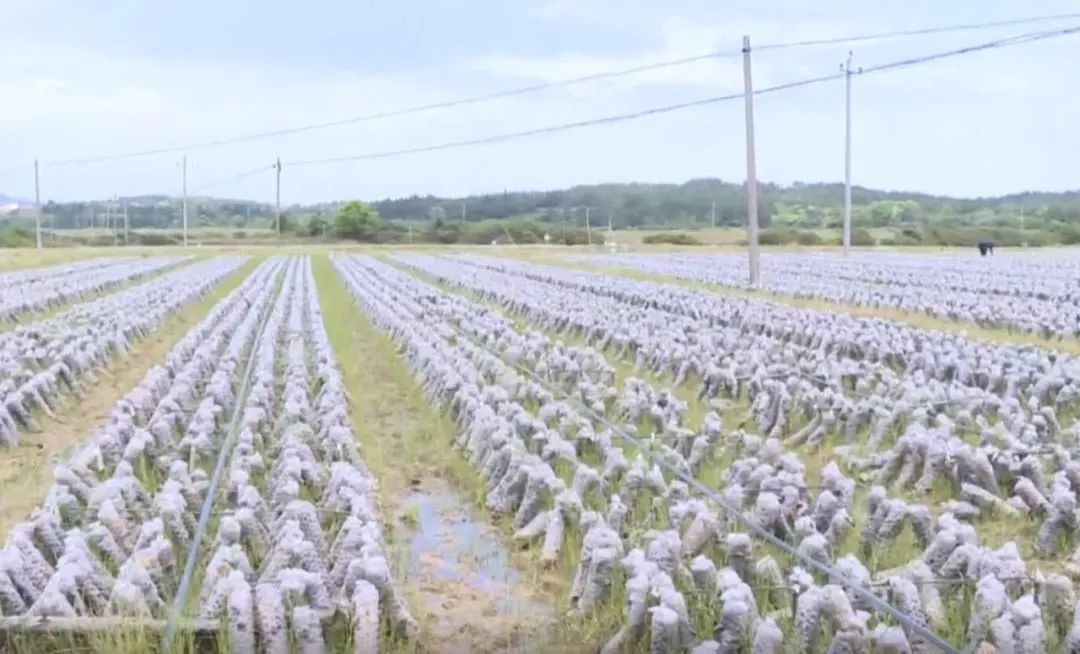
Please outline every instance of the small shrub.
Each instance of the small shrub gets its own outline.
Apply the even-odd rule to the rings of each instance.
[[[680,245],[693,246],[702,245],[702,242],[692,235],[675,231],[674,233],[665,233],[651,234],[646,236],[642,239],[643,243],[653,245],[657,244]]]
[[[176,245],[181,241],[176,236],[168,233],[152,232],[131,232],[129,235],[131,241],[136,242],[141,245],[150,246],[163,246]]]
[[[877,242],[873,235],[866,228],[859,228],[852,230],[851,243],[854,246],[866,247],[876,246]]]
[[[792,242],[794,239],[793,235],[789,232],[777,229],[766,229],[759,232],[759,244],[771,246],[783,245]]]

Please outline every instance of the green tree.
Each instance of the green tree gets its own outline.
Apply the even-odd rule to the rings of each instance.
[[[280,232],[284,234],[294,230],[295,226],[294,222],[290,215],[286,212],[282,212],[280,216]],[[278,226],[275,220],[275,227]]]
[[[373,241],[380,226],[379,214],[366,203],[355,199],[342,206],[334,220],[334,230],[337,237],[361,241]]]
[[[324,236],[330,227],[329,222],[324,215],[320,212],[310,218],[307,225],[307,232],[308,236],[319,237]]]

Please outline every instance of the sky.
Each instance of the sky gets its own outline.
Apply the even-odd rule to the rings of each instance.
[[[450,196],[609,182],[679,182],[702,176],[740,182],[745,178],[745,124],[742,98],[634,120],[475,147],[327,165],[291,165],[295,162],[411,148],[561,124],[742,92],[741,36],[758,45],[1080,11],[1080,1],[934,0],[725,0],[307,0],[190,0],[176,4],[135,0],[0,0],[0,193],[33,198],[33,159],[39,159],[42,202],[181,191],[181,152],[62,166],[63,160],[163,148],[347,118],[713,52],[726,53],[711,59],[634,75],[428,112],[186,152],[190,193],[271,201],[275,191],[271,162],[282,159],[282,204],[432,194]],[[1075,114],[1080,88],[1067,72],[1080,58],[1080,34],[967,55],[900,70],[852,77],[852,182],[864,186],[962,196],[987,196],[1027,190],[1064,190],[1080,187],[1074,174],[1080,134]],[[755,98],[758,179],[781,183],[843,180],[844,157],[844,80],[836,80]],[[753,52],[754,87],[758,88],[835,73],[851,49],[854,65],[866,67],[1033,31],[1080,25],[1077,19],[949,34]],[[266,169],[246,178],[223,181],[259,167]]]

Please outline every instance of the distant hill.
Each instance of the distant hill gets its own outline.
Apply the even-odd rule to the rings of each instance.
[[[464,202],[468,221],[496,218],[527,217],[555,223],[583,224],[585,207],[590,208],[593,224],[606,224],[609,215],[615,227],[690,227],[711,225],[714,202],[717,226],[746,225],[747,208],[744,185],[704,177],[679,184],[636,183],[587,185],[548,191],[515,191],[477,196],[449,198],[425,196],[380,200],[373,204],[383,218],[405,220],[441,218],[450,221],[459,220]],[[926,221],[965,225],[986,224],[1011,225],[1018,222],[1021,206],[1033,221],[1028,226],[1035,227],[1040,219],[1061,222],[1080,216],[1080,191],[1057,193],[1031,192],[991,198],[955,198],[903,191],[887,191],[855,186],[852,190],[854,222],[866,227],[903,226]],[[765,183],[759,185],[759,219],[764,228],[771,224],[807,229],[836,227],[842,219],[843,185],[838,183],[795,183],[789,186]]]
[[[745,226],[747,210],[743,184],[702,177],[679,184],[641,183],[616,183],[576,186],[561,190],[517,191],[462,197],[415,196],[372,201],[384,221],[460,223],[463,203],[469,224],[492,219],[527,219],[544,223],[584,226],[585,207],[589,209],[593,226],[606,226],[609,219],[615,228],[697,228],[712,225],[714,204],[716,226]],[[1073,225],[1080,216],[1080,190],[1060,193],[1029,192],[998,197],[958,198],[903,191],[889,191],[856,186],[852,191],[854,224],[864,228],[929,229],[943,226],[984,229],[1019,228],[1021,210],[1026,230],[1077,228]],[[759,217],[761,226],[797,229],[838,229],[843,217],[843,186],[838,183],[795,183],[789,185],[759,184]],[[189,197],[189,224],[240,228],[270,225],[274,215],[273,205],[243,200]],[[181,220],[180,199],[162,194],[126,198],[133,227],[178,227]],[[43,208],[58,228],[75,228],[102,224],[106,213],[112,211],[105,201],[49,203]],[[310,216],[335,214],[340,202],[285,208],[287,221],[305,222]]]

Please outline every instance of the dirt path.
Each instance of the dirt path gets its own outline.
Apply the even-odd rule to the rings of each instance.
[[[313,265],[328,332],[349,390],[351,413],[363,457],[380,482],[380,493],[389,549],[395,554],[395,573],[421,626],[421,641],[415,644],[396,643],[390,650],[452,653],[529,651],[530,633],[551,618],[551,609],[528,572],[519,572],[518,558],[504,547],[502,537],[482,511],[474,507],[481,491],[477,477],[450,445],[455,428],[423,394],[392,342],[374,327],[356,305],[327,257],[315,256]]]
[[[210,308],[241,283],[260,262],[253,257],[249,262],[224,280],[212,293],[174,315],[158,330],[146,339],[136,344],[131,354],[117,359],[106,372],[100,373],[98,383],[92,386],[87,385],[82,398],[66,397],[54,420],[39,418],[43,428],[39,433],[22,432],[22,443],[14,449],[0,451],[0,534],[5,534],[14,524],[23,519],[43,500],[51,483],[54,463],[62,459],[73,447],[86,439],[94,430],[105,426],[110,412],[117,401],[140,382],[150,368],[161,362],[176,343],[203,318]]]

